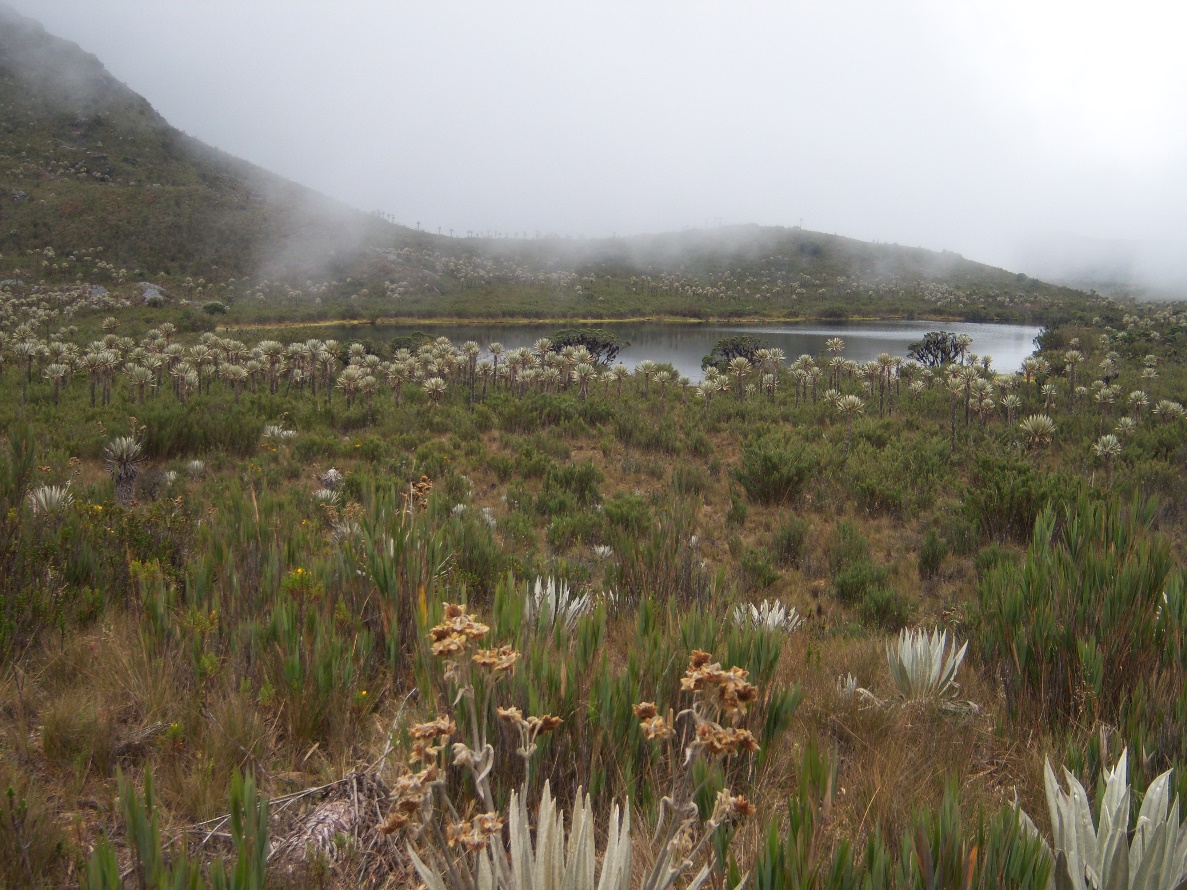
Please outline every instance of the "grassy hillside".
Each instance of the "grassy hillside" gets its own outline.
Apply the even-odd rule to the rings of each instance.
[[[142,98],[114,79],[94,56],[48,33],[36,23],[0,5],[0,251],[7,255],[2,267],[31,277],[72,278],[87,264],[104,264],[112,279],[121,270],[136,278],[154,275],[232,278],[267,275],[282,266],[299,272],[315,268],[335,251],[390,241],[395,228],[215,150],[173,128]],[[29,261],[27,251],[52,247],[56,256]]]

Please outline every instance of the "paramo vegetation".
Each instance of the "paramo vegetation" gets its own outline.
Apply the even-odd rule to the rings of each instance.
[[[523,233],[425,233],[333,203],[183,135],[86,53],[0,5],[0,886],[114,888],[405,887],[462,890],[1093,888],[1182,888],[1187,872],[1180,794],[1187,788],[1183,559],[1187,316],[1178,305],[1138,304],[1075,291],[940,253],[787,228],[747,226],[588,242]],[[696,382],[650,360],[625,368],[581,321],[629,318],[819,320],[893,316],[936,320],[914,355],[854,363],[837,337],[819,355],[789,356],[760,342],[719,343]],[[557,319],[556,334],[522,350],[416,336],[377,346],[367,323],[391,317]],[[1013,374],[943,328],[949,319],[1042,323],[1037,353]],[[352,339],[331,340],[322,322],[359,321]]]
[[[527,350],[422,336],[385,347],[321,339],[315,329],[213,330],[201,300],[146,306],[140,285],[6,286],[0,308],[0,784],[0,878],[9,885],[263,886],[598,887],[922,887],[1176,887],[1187,871],[1176,794],[1183,789],[1187,607],[1182,588],[1185,316],[1175,307],[1097,303],[1098,318],[1049,326],[1018,373],[1001,374],[965,340],[930,364],[891,355],[855,364],[837,337],[821,355],[792,357],[765,346],[710,366],[696,384],[658,363],[606,364],[583,346],[541,340]],[[1105,789],[1096,809],[1058,783]],[[1093,849],[1065,826],[1097,823]]]

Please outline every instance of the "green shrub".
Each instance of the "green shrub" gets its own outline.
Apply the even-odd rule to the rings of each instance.
[[[713,446],[703,429],[697,428],[685,432],[684,449],[687,454],[703,459],[709,458],[713,452]]]
[[[456,455],[451,447],[445,443],[435,440],[422,444],[415,452],[415,457],[417,472],[426,476],[430,479],[439,479],[444,476],[447,470],[455,459]]]
[[[170,458],[196,455],[215,450],[240,456],[249,456],[257,450],[265,423],[263,418],[242,404],[228,404],[216,399],[197,397],[184,406],[172,399],[161,398],[136,406],[138,419],[145,425],[144,448],[146,455],[153,458]]]
[[[547,486],[542,488],[535,501],[535,508],[537,513],[545,517],[558,517],[576,511],[579,506],[578,500],[574,494],[557,486]]]
[[[934,528],[929,528],[920,547],[918,555],[918,569],[921,580],[929,580],[935,576],[948,552],[948,545],[937,533]]]
[[[535,504],[535,499],[522,480],[515,480],[509,485],[505,496],[508,507],[513,511],[529,512]]]
[[[741,556],[739,565],[742,579],[746,588],[750,591],[760,591],[769,587],[780,578],[780,574],[771,567],[771,554],[763,548],[747,548]]]
[[[588,511],[578,511],[557,516],[553,518],[548,527],[546,535],[549,545],[558,550],[565,550],[574,545],[595,543],[600,540],[602,523],[600,517]]]
[[[734,492],[730,492],[730,507],[727,512],[726,517],[727,525],[741,528],[745,524],[748,514],[748,508],[744,500]]]
[[[516,471],[516,465],[511,457],[500,453],[488,453],[485,459],[485,465],[496,477],[501,482],[505,482],[512,478]]]
[[[472,416],[475,430],[480,433],[485,433],[494,428],[496,421],[495,413],[488,406],[479,404],[473,407]]]
[[[1018,458],[986,453],[975,464],[964,499],[964,515],[986,538],[1023,543],[1028,539],[1040,512],[1051,503],[1057,509],[1075,498],[1078,483],[1042,473],[1031,464]]]
[[[869,547],[868,542],[855,525],[846,520],[842,520],[836,525],[827,542],[827,556],[830,572],[834,578],[844,569],[855,564],[869,561]]]
[[[1021,559],[1017,552],[1004,548],[995,542],[978,552],[974,560],[974,568],[978,578],[984,578],[995,568],[1005,565],[1017,565]]]
[[[817,465],[815,455],[802,444],[769,435],[749,441],[743,448],[739,465],[735,468],[734,477],[742,485],[750,499],[763,504],[788,504],[798,499],[812,471]]]
[[[652,520],[651,508],[646,499],[641,496],[625,492],[619,492],[607,499],[603,506],[603,512],[607,522],[613,527],[640,537],[651,526]]]
[[[471,508],[451,517],[444,527],[445,537],[453,554],[453,571],[457,580],[466,584],[467,589],[477,596],[486,597],[493,593],[493,584],[507,572],[508,558],[489,525]]]
[[[603,478],[600,471],[592,462],[586,461],[581,463],[550,466],[545,474],[544,483],[536,502],[537,511],[543,515],[552,516],[571,512],[580,507],[588,509],[599,501],[598,487]]]
[[[1051,507],[1041,512],[1023,565],[1000,561],[978,584],[980,611],[975,640],[985,661],[1002,675],[1010,711],[1052,719],[1110,721],[1144,746],[1143,755],[1166,764],[1187,754],[1187,743],[1181,731],[1180,688],[1159,681],[1168,672],[1179,677],[1187,667],[1187,650],[1181,643],[1187,633],[1187,599],[1169,540],[1153,531],[1155,504],[1097,503],[1082,495],[1058,522]]]
[[[603,479],[601,471],[590,461],[583,462],[550,468],[545,477],[544,489],[557,488],[571,493],[583,507],[590,507],[599,501],[599,486]]]
[[[948,484],[951,474],[947,446],[942,441],[922,435],[907,439],[895,438],[877,449],[867,442],[858,442],[845,465],[845,478],[848,488],[859,505],[869,512],[899,515],[910,509],[926,509],[934,503],[935,493]]]
[[[519,510],[513,510],[499,525],[506,540],[518,546],[533,546],[536,541],[536,531],[532,517],[526,513]]]
[[[526,443],[515,458],[515,467],[522,478],[542,478],[553,465],[553,461],[548,455],[541,452],[532,443]]]
[[[649,451],[657,451],[669,454],[677,454],[680,449],[679,433],[674,418],[664,413],[657,418],[652,414],[640,414],[638,410],[633,408],[620,408],[613,419],[612,426],[615,437],[621,444]]]
[[[773,555],[775,563],[783,567],[798,566],[801,562],[805,542],[809,528],[809,523],[801,517],[789,516],[773,530],[769,548]]]
[[[887,575],[887,570],[867,560],[863,559],[843,567],[834,577],[834,593],[839,601],[849,604],[859,603],[869,592],[883,583]]]
[[[710,486],[707,470],[694,464],[678,463],[672,472],[672,488],[678,497],[686,497],[703,496]]]
[[[938,522],[939,534],[948,545],[952,553],[962,556],[966,556],[975,552],[978,545],[977,527],[971,522],[959,511],[942,511],[939,515]]]
[[[866,591],[859,604],[859,614],[865,624],[876,626],[891,632],[898,631],[907,624],[910,618],[910,602],[894,589],[887,587],[875,587]]]

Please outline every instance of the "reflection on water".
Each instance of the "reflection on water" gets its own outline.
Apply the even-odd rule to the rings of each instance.
[[[697,381],[701,378],[701,360],[722,337],[749,333],[784,351],[789,361],[803,354],[818,356],[825,352],[825,340],[836,336],[845,340],[844,358],[865,362],[882,353],[906,356],[911,343],[918,341],[927,331],[944,330],[972,337],[971,353],[993,356],[993,369],[1000,372],[1018,371],[1023,359],[1034,351],[1034,339],[1041,329],[1036,326],[923,321],[883,321],[804,325],[752,324],[607,323],[599,326],[631,344],[622,350],[617,360],[632,368],[644,359],[673,364],[679,373]],[[535,325],[466,324],[458,325],[335,327],[318,329],[318,337],[342,340],[365,339],[378,343],[421,330],[434,337],[446,336],[457,345],[472,339],[484,347],[498,341],[509,349],[532,345],[538,338],[551,336],[560,325]]]

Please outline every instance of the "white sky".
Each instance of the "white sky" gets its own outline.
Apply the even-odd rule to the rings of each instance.
[[[11,5],[94,54],[176,126],[214,145],[366,210],[381,209],[427,229],[607,235],[743,222],[795,225],[867,239],[956,250],[970,257],[1019,269],[1032,246],[1065,236],[1159,242],[1187,255],[1187,3],[887,0],[806,3],[718,2],[443,0],[7,0]]]

